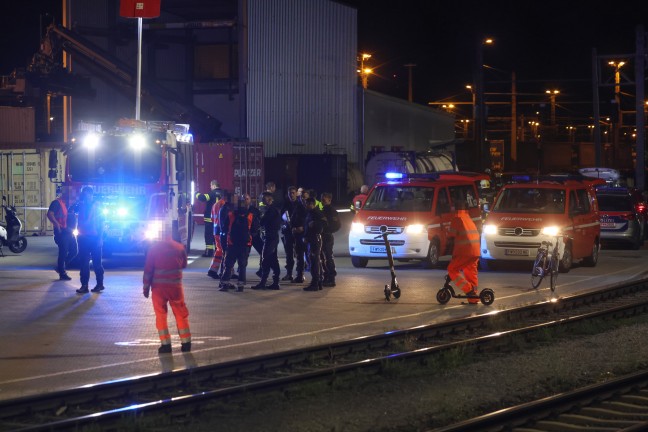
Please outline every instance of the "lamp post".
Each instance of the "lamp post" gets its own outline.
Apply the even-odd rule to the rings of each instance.
[[[413,79],[412,68],[416,66],[416,64],[410,63],[404,65],[404,67],[408,68],[408,100],[410,103],[413,102]]]
[[[549,94],[550,98],[550,105],[551,109],[550,114],[550,121],[552,126],[556,126],[556,95],[560,93],[560,91],[555,89],[551,89],[553,90],[546,90],[546,94]]]
[[[623,123],[622,116],[620,94],[620,69],[625,65],[625,61],[610,61],[607,63],[615,69],[615,77],[614,75],[615,82],[614,93],[615,91],[614,100],[616,105],[617,115],[617,119],[616,124],[614,129],[613,144],[613,154],[615,154],[618,148],[620,140],[620,134]]]
[[[475,142],[477,149],[477,163],[480,170],[489,167],[488,158],[488,153],[485,148],[486,128],[486,106],[484,98],[484,84],[483,61],[483,49],[485,45],[490,45],[494,42],[491,38],[484,39],[483,38],[478,41],[476,53],[476,61],[474,75],[475,107]]]

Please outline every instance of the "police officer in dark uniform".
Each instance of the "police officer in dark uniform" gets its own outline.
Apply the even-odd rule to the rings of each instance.
[[[205,257],[213,257],[215,248],[213,234],[214,231],[213,222],[211,215],[213,205],[220,199],[222,192],[219,188],[218,182],[215,180],[211,180],[210,185],[211,190],[207,193],[198,192],[195,197],[200,201],[205,203],[204,220],[205,229],[204,232],[205,245],[206,249],[202,256]]]
[[[321,201],[323,205],[323,213],[327,221],[327,225],[322,234],[322,265],[324,274],[322,285],[326,287],[335,287],[335,278],[337,274],[333,255],[334,241],[334,233],[340,229],[341,224],[337,210],[331,205],[332,201],[332,193],[324,192],[321,197]]]
[[[290,216],[291,231],[294,238],[294,253],[296,276],[290,283],[302,283],[305,281],[304,276],[304,269],[305,263],[304,256],[306,252],[306,246],[304,242],[306,211],[302,197],[295,200],[292,213]]]
[[[312,278],[308,286],[303,288],[304,291],[317,291],[322,289],[322,269],[320,257],[322,250],[322,235],[327,224],[324,214],[318,208],[314,197],[310,197],[305,200],[306,210],[307,211],[304,223],[304,239],[307,245],[307,249],[309,257],[310,266],[310,270]]]
[[[277,207],[273,205],[273,196],[271,192],[267,191],[262,194],[264,203],[265,211],[260,221],[260,225],[264,233],[264,240],[262,254],[262,267],[261,280],[259,284],[251,288],[253,289],[262,289],[279,290],[280,265],[278,261],[277,250],[279,242],[279,233],[282,221],[281,216]],[[266,282],[271,269],[273,273],[273,283],[266,287]]]
[[[297,188],[293,186],[288,187],[287,199],[281,209],[282,220],[281,237],[286,257],[286,263],[285,267],[288,273],[280,280],[285,281],[293,281],[293,271],[295,263],[294,258],[294,249],[295,239],[292,233],[292,230],[290,218],[297,201]]]
[[[265,190],[258,198],[258,208],[262,216],[265,211],[266,205],[263,198],[265,193],[268,192],[273,196],[273,202],[274,200],[274,194],[276,190],[276,186],[274,182],[267,182],[265,185]]]

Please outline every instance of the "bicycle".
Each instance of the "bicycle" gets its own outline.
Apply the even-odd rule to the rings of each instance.
[[[550,274],[550,288],[552,292],[555,291],[559,270],[560,255],[558,250],[559,246],[559,236],[556,236],[554,242],[548,241],[542,241],[541,245],[538,249],[537,255],[532,267],[531,278],[531,285],[536,290],[546,275]]]

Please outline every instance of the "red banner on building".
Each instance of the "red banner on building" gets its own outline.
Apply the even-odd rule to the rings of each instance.
[[[161,0],[120,0],[120,16],[126,18],[155,18],[160,16]]]

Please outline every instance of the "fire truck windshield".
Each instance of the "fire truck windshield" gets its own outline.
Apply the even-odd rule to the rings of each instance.
[[[363,209],[374,210],[383,210],[399,212],[428,212],[431,210],[434,194],[434,187],[409,186],[395,185],[377,186],[367,199]]]
[[[76,182],[109,183],[153,183],[158,181],[160,177],[162,164],[162,151],[160,145],[151,140],[138,148],[133,148],[126,136],[102,136],[96,146],[90,148],[83,145],[73,145],[68,153],[69,173],[72,181]]]

